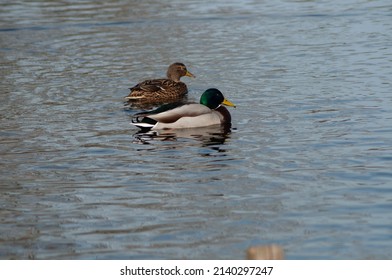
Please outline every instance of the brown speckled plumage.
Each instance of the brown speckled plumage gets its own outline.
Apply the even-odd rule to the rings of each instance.
[[[129,95],[125,98],[129,101],[133,101],[143,103],[163,103],[172,102],[184,97],[188,92],[186,84],[180,81],[180,78],[184,76],[195,77],[194,75],[189,72],[184,64],[176,62],[170,65],[167,71],[167,79],[156,79],[146,80],[136,85],[130,89],[131,91]]]

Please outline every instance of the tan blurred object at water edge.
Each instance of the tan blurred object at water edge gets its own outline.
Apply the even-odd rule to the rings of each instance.
[[[278,245],[272,244],[271,245],[255,246],[249,247],[247,250],[247,259],[250,260],[280,260],[284,259],[284,251],[282,247]]]

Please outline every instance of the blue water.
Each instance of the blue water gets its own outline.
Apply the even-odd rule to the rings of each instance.
[[[126,1],[84,2],[16,1],[0,4],[0,129],[0,259],[244,259],[247,247],[276,243],[283,247],[286,259],[392,259],[392,83],[392,5],[387,1],[214,1],[172,1],[165,3],[150,0],[130,4]],[[130,125],[131,115],[139,111],[123,102],[129,87],[144,79],[164,76],[167,66],[174,61],[184,62],[197,79],[183,78],[189,89],[189,100],[196,100],[207,87],[218,87],[238,108],[229,108],[233,119],[231,131],[223,131],[218,127],[184,131],[153,137],[138,134],[138,130]]]

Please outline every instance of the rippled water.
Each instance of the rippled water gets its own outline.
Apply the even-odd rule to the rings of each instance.
[[[392,6],[389,1],[232,1],[150,1],[107,1],[100,3],[93,1],[11,1],[0,5],[0,117],[1,121],[0,140],[0,259],[75,259],[243,259],[248,246],[275,243],[283,246],[287,259],[392,259],[392,86]],[[189,89],[189,99],[196,100],[207,87],[218,87],[238,107],[232,110],[233,126],[230,132],[214,127],[149,138],[130,125],[131,115],[138,111],[122,103],[129,87],[146,78],[164,76],[168,64],[182,60],[197,79],[183,78]]]

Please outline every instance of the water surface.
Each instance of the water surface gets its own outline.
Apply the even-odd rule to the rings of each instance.
[[[15,1],[1,4],[0,15],[0,157],[0,259],[243,259],[248,246],[274,243],[282,245],[288,259],[392,259],[392,118],[391,77],[392,7],[388,1],[214,1],[169,1],[107,1],[103,3],[72,1],[55,3],[51,1]],[[174,61],[184,62],[197,79],[182,78],[189,88],[189,100],[196,100],[207,87],[217,87],[238,107],[230,109],[234,123],[230,131],[223,131],[218,127],[178,132],[152,138],[138,133],[129,123],[137,109],[124,104],[123,99],[131,86],[144,79],[164,76],[167,66]]]

